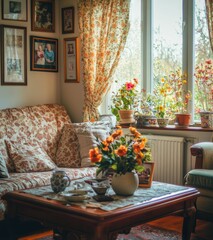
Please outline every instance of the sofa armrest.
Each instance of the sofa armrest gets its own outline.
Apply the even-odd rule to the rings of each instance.
[[[195,162],[195,168],[198,169],[204,168],[207,169],[213,169],[213,142],[202,142],[195,144],[191,146],[190,151],[191,151],[191,155],[196,157]]]

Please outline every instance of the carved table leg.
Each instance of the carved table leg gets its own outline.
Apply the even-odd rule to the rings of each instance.
[[[196,208],[195,206],[191,206],[190,208],[187,208],[184,216],[184,219],[182,231],[182,239],[185,240],[190,240],[191,233],[193,230],[195,222],[195,218]]]

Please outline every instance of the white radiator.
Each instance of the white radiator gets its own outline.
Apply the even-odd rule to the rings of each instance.
[[[158,135],[146,135],[142,134],[148,139],[148,143],[150,144],[153,160],[155,162],[154,175],[154,180],[164,182],[176,184],[183,184],[183,180],[186,169],[184,158],[184,143],[185,141],[183,137],[164,136]]]

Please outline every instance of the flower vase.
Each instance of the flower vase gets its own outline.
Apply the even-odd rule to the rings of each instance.
[[[138,188],[139,182],[138,174],[134,172],[128,172],[124,174],[114,174],[112,178],[112,182],[111,183],[113,191],[118,195],[128,196],[133,195],[137,188]]]
[[[124,124],[133,123],[135,122],[134,115],[134,110],[127,110],[121,109],[123,110],[119,110],[120,122],[120,124]]]

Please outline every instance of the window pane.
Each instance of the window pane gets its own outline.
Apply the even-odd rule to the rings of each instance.
[[[195,69],[200,63],[205,63],[205,60],[209,59],[213,59],[213,54],[210,46],[210,42],[209,38],[207,21],[206,17],[205,0],[196,0],[195,4]],[[200,120],[200,116],[198,112],[201,110],[205,110],[206,107],[204,102],[206,98],[208,95],[205,90],[204,85],[199,85],[199,88],[195,80],[195,86],[194,88],[195,92],[195,96],[194,100],[195,104],[195,120]],[[204,99],[201,102],[200,99]]]
[[[173,71],[177,70],[182,68],[182,0],[153,0],[153,80],[154,80],[153,84],[158,83],[159,79]]]
[[[103,112],[110,112],[109,107],[110,109],[111,101],[110,101],[112,94],[112,92],[116,92],[116,91],[121,85],[127,81],[133,80],[133,78],[137,78],[141,81],[141,70],[142,72],[141,65],[142,65],[141,60],[142,49],[141,44],[141,0],[133,0],[135,1],[131,1],[130,12],[130,28],[125,48],[122,54],[117,68],[113,77],[114,82],[109,93],[107,94],[106,99],[106,104],[108,108],[103,110]]]

